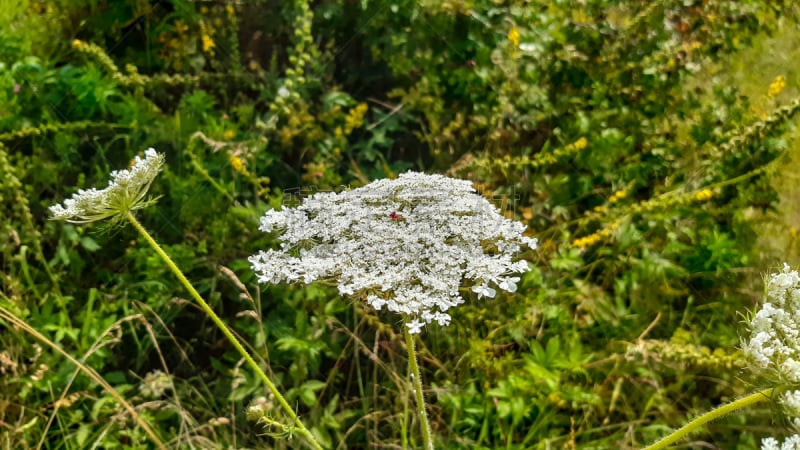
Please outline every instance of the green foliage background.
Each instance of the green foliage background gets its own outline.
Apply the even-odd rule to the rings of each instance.
[[[569,1],[277,1],[1,0],[0,11],[0,303],[97,371],[128,398],[174,448],[294,448],[299,442],[267,436],[263,427],[244,419],[247,405],[272,402],[153,252],[129,227],[107,230],[49,222],[46,209],[81,188],[103,187],[110,173],[150,146],[167,155],[167,168],[151,189],[159,202],[138,215],[221,316],[245,339],[321,441],[331,448],[416,448],[420,445],[407,384],[405,352],[396,317],[376,313],[324,286],[258,286],[245,258],[275,243],[257,229],[259,215],[311,192],[357,186],[411,169],[467,178],[511,216],[526,223],[540,242],[518,292],[487,301],[468,300],[448,328],[429,327],[423,335],[422,363],[436,442],[440,448],[640,448],[700,413],[758,387],[738,350],[742,316],[760,298],[762,274],[793,253],[795,230],[781,224],[775,180],[784,180],[798,103],[796,70],[780,65],[764,84],[737,76],[754,68],[736,64],[763,47],[777,29],[790,40],[798,12],[791,2],[765,0]],[[0,435],[3,448],[148,448],[146,436],[110,397],[56,353],[9,323],[0,322]],[[755,449],[761,437],[777,433],[784,420],[766,407],[715,421],[689,445]],[[791,238],[764,241],[763,230]]]

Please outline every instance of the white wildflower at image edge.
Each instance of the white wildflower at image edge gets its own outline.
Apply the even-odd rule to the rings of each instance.
[[[475,192],[470,181],[408,171],[395,179],[377,180],[363,187],[337,193],[327,192],[314,194],[297,207],[269,211],[262,217],[259,229],[265,232],[279,231],[280,248],[260,252],[248,258],[261,283],[301,281],[307,283],[322,279],[335,279],[341,295],[363,299],[376,310],[386,309],[401,314],[410,333],[419,333],[426,323],[436,322],[443,327],[450,323],[449,309],[465,301],[458,290],[467,279],[478,297],[494,297],[497,289],[514,293],[519,277],[513,275],[529,270],[528,262],[512,260],[524,245],[535,250],[538,240],[523,236],[526,226],[502,216],[496,207]]]
[[[145,207],[150,203],[143,200],[151,184],[162,168],[164,161],[164,155],[156,152],[152,147],[145,151],[145,158],[136,156],[130,169],[112,172],[108,187],[100,190],[96,189],[80,190],[69,199],[64,201],[63,206],[59,204],[50,207],[52,218],[77,223],[87,223],[115,217],[122,213],[128,212]]]
[[[765,297],[759,310],[749,319],[750,339],[743,344],[743,350],[758,370],[763,371],[778,379],[780,383],[787,383],[796,387],[800,382],[800,276],[796,270],[791,270],[788,264],[784,264],[782,271],[770,275],[766,280]],[[791,417],[795,426],[800,426],[800,390],[790,389],[779,396],[778,401],[785,413]],[[792,447],[768,447],[771,448],[796,448]],[[786,442],[793,443],[794,439]],[[796,441],[800,446],[800,440]]]
[[[770,275],[767,280],[765,298],[761,307],[749,322],[750,332],[750,340],[743,345],[744,350],[758,368],[777,372],[780,377],[791,383],[800,383],[800,277],[796,270],[790,270],[789,264],[784,264],[783,271]]]
[[[761,445],[761,450],[800,450],[800,435],[792,435],[785,440],[782,444],[776,439],[771,437],[763,439]]]

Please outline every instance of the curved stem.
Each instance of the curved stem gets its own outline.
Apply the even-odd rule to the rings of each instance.
[[[676,430],[664,438],[642,450],[658,450],[666,448],[707,423],[734,411],[760,402],[769,400],[776,392],[777,388],[771,388],[756,392],[740,399],[714,409],[694,419],[682,427]]]
[[[137,230],[164,261],[207,315],[223,333],[228,340],[236,349],[277,400],[287,415],[291,418],[299,433],[305,437],[314,450],[322,450],[322,447],[312,434],[305,426],[283,396],[265,373],[228,328],[199,294],[166,252],[160,246],[130,212],[126,212],[125,217]]]
[[[425,405],[420,370],[418,365],[414,338],[409,331],[408,326],[404,324],[403,326],[409,359],[410,370],[415,390],[417,412],[421,425],[424,443],[427,450],[434,450],[431,429]]]

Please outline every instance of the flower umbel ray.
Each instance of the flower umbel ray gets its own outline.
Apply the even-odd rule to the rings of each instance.
[[[493,297],[497,289],[514,292],[519,278],[512,275],[529,270],[527,261],[514,261],[514,257],[525,246],[535,250],[538,241],[524,236],[525,225],[504,217],[497,208],[476,192],[469,181],[408,171],[395,179],[378,180],[363,187],[339,193],[328,192],[314,194],[298,207],[268,211],[262,219],[260,229],[266,232],[279,231],[280,248],[262,251],[248,259],[262,284],[301,280],[306,284],[321,279],[336,279],[340,295],[363,298],[378,311],[384,308],[402,315],[411,333],[419,333],[424,325],[436,322],[443,327],[450,323],[449,309],[465,301],[458,290],[466,282],[479,297]]]
[[[100,190],[92,188],[87,190],[80,190],[69,199],[65,200],[63,205],[59,204],[50,207],[52,218],[77,223],[87,223],[115,217],[119,214],[143,208],[149,204],[144,198],[152,182],[158,174],[164,162],[164,155],[157,153],[154,149],[150,148],[145,151],[145,158],[136,157],[131,169],[112,172],[108,187]]]

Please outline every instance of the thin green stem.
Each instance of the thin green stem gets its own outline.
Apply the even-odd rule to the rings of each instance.
[[[287,415],[291,418],[299,434],[306,438],[311,447],[317,450],[324,449],[302,422],[283,396],[257,363],[223,322],[199,294],[169,256],[130,212],[126,212],[125,217],[137,230],[165,262],[194,299],[222,332],[277,400]]]
[[[200,173],[203,178],[207,181],[219,192],[227,198],[232,202],[235,201],[234,197],[208,173],[208,172],[197,160],[195,155],[190,153],[190,159],[194,168]]]
[[[734,411],[771,399],[776,392],[776,388],[771,388],[756,392],[740,399],[714,409],[694,419],[682,427],[655,443],[642,450],[658,450],[667,448],[670,445],[675,443],[687,435],[695,431],[707,423]]]
[[[411,375],[414,386],[416,399],[417,412],[421,425],[424,443],[427,450],[432,450],[434,449],[430,424],[426,410],[422,387],[422,381],[417,359],[414,337],[410,333],[407,325],[403,325],[408,354]]]

